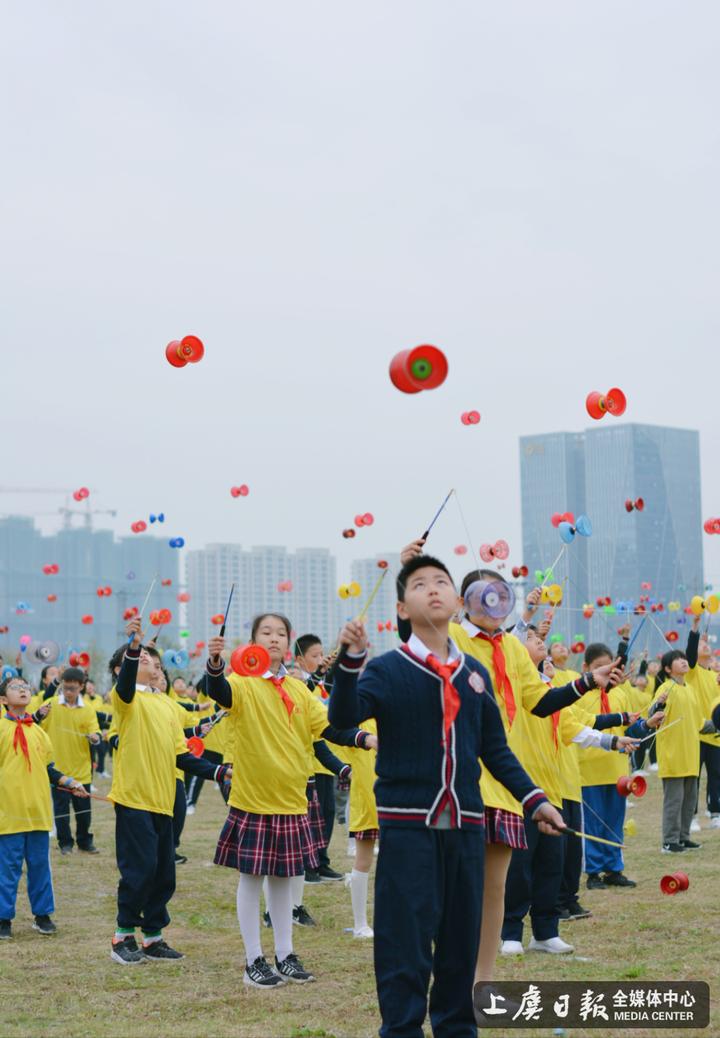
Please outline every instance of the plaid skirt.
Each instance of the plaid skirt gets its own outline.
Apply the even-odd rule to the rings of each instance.
[[[366,829],[368,830],[354,831],[349,832],[349,837],[358,840],[379,840],[379,829]]]
[[[318,868],[318,860],[307,815],[266,815],[252,814],[232,807],[221,832],[215,854],[214,863],[238,870],[244,874],[264,876],[287,877],[303,875],[307,867]]]
[[[326,847],[327,843],[324,820],[318,796],[314,784],[310,783],[308,787],[308,811],[307,815],[312,843],[312,852],[317,860],[317,852]],[[317,863],[313,864],[307,862],[307,868],[317,868]]]
[[[527,849],[527,843],[523,817],[507,810],[485,806],[484,810],[485,818],[485,844],[502,844],[514,849],[522,850]]]

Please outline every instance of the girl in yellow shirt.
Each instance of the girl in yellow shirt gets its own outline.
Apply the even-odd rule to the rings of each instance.
[[[283,665],[290,644],[291,622],[280,614],[262,614],[253,621],[250,640],[268,650],[270,668],[260,677],[224,676],[223,637],[210,639],[207,669],[207,693],[226,710],[234,772],[229,801],[230,812],[218,842],[214,863],[238,869],[237,914],[247,959],[243,981],[250,986],[271,989],[288,982],[306,983],[315,979],[293,952],[291,878],[305,873],[306,863],[318,867],[307,815],[308,746],[322,737],[346,745],[364,745],[375,737],[355,729],[340,732],[328,725],[325,708],[300,679],[290,677]],[[260,900],[263,877],[267,877],[267,898],[275,942],[275,970],[264,959],[260,937]]]
[[[349,801],[349,836],[355,840],[354,862],[349,882],[354,921],[353,938],[370,939],[375,935],[367,920],[367,907],[369,874],[374,858],[375,843],[379,838],[379,826],[374,789],[376,751],[351,750],[352,778]],[[365,729],[377,736],[377,724],[372,718],[362,722]]]

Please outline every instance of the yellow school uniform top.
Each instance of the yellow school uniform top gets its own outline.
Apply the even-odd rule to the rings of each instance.
[[[608,752],[598,748],[579,748],[578,753],[582,786],[607,785],[614,785],[619,777],[628,773],[628,759],[626,755],[615,752]],[[631,689],[628,682],[607,691],[610,709],[609,713],[629,712],[628,699]],[[604,712],[601,703],[601,689],[593,689],[583,697],[583,709],[596,715]],[[625,733],[624,727],[618,726],[604,731],[609,734],[621,736]]]
[[[579,749],[577,745],[571,741],[567,743],[560,738],[559,769],[559,780],[562,799],[578,802],[582,800],[579,760],[578,753]],[[551,682],[553,687],[561,687],[580,676],[576,671],[560,671],[556,669]],[[576,707],[572,706],[561,712],[561,716],[566,713],[579,719],[578,715],[574,713]],[[592,726],[594,720],[588,723],[588,727]]]
[[[689,671],[687,680],[697,689],[703,720],[711,718],[711,706],[720,692],[720,687],[717,680],[719,674],[709,669],[698,665]],[[701,741],[714,746],[720,746],[720,737],[713,735],[700,735]]]
[[[106,705],[100,696],[96,695],[93,697],[83,694],[83,699],[86,706],[90,706],[96,713],[101,712],[105,712],[105,707]]]
[[[53,698],[50,711],[41,722],[42,727],[49,737],[53,748],[55,763],[59,770],[85,784],[90,784],[92,776],[92,762],[90,744],[86,736],[95,733],[99,733],[99,727],[96,711],[79,696],[77,706],[71,707],[65,703],[63,697],[60,695]]]
[[[334,775],[333,773],[321,763],[315,755],[311,743],[310,754],[310,777],[316,774]],[[327,699],[323,697],[318,685],[310,693],[316,698],[327,715]],[[335,743],[332,746],[332,752],[335,753]]]
[[[626,682],[623,686],[626,690],[626,700],[628,704],[628,711],[633,713],[638,712],[645,717],[652,702],[653,696],[648,690],[649,685],[644,690]]]
[[[374,789],[376,754],[375,749],[348,748],[351,755],[352,776],[349,800],[349,832],[359,832],[367,830],[377,830],[379,827]],[[363,729],[377,735],[377,722],[373,719],[363,720]]]
[[[309,748],[314,740],[319,739],[328,724],[326,710],[299,679],[284,675],[283,688],[295,706],[291,717],[279,692],[268,677],[252,678],[231,674],[228,679],[232,692],[232,705],[225,721],[229,726],[227,752],[233,764],[233,775],[229,803],[231,807],[254,814],[275,815],[305,815],[307,811],[306,786],[310,769]]]
[[[176,756],[188,751],[176,707],[167,695],[153,692],[139,685],[131,702],[126,704],[113,688],[111,699],[113,714],[113,727],[119,738],[118,749],[114,755],[113,779],[109,799],[126,807],[172,816],[176,789],[175,779]]]
[[[533,708],[548,691],[548,686],[543,682],[524,645],[513,635],[503,634],[502,643],[506,664],[506,671],[513,689],[516,711],[512,726],[509,722],[504,696],[498,684],[492,661],[493,649],[492,643],[484,638],[474,636],[478,629],[466,619],[462,624],[450,623],[449,628],[450,636],[461,651],[476,658],[484,665],[491,677],[496,699],[506,733],[509,747],[537,785],[543,788],[540,778],[532,769],[531,762],[538,759],[537,752],[533,753],[530,744],[532,739],[527,722]],[[523,816],[522,806],[512,796],[507,789],[494,779],[489,770],[483,767],[480,784],[483,801],[486,806],[506,810]],[[551,720],[532,718],[549,724]]]
[[[181,729],[194,727],[201,722],[196,719],[200,716],[196,713],[190,713],[183,708],[179,703],[170,699],[170,701],[176,713]],[[184,781],[185,774],[181,769],[175,766],[175,778]],[[185,752],[187,752],[187,742],[184,737],[185,745]]]
[[[31,698],[26,709],[28,714],[33,714],[43,705],[44,699],[43,701],[44,692],[41,691],[34,694]]]
[[[572,776],[569,772],[567,782],[563,784],[563,761],[569,752],[577,748],[571,741],[586,727],[592,727],[595,719],[576,704],[544,719],[528,714],[528,741],[525,748],[523,764],[539,787],[544,790],[549,800],[558,808],[562,807],[565,786],[573,792]],[[557,733],[554,729],[553,717],[557,717]],[[575,799],[567,795],[565,799]]]
[[[203,737],[206,749],[218,753],[223,754],[227,737],[228,727],[225,723],[226,718],[223,718],[215,724],[207,735]],[[216,711],[220,708],[213,702],[213,705]]]
[[[677,719],[683,719],[665,734],[659,734],[656,743],[658,773],[661,778],[673,778],[697,776],[699,772],[700,754],[700,743],[699,732],[704,720],[700,694],[695,683],[689,680],[690,672],[685,677],[686,684],[682,685],[670,680],[660,686],[657,695],[664,691],[670,692],[664,707],[665,719],[659,731]]]
[[[17,726],[15,722],[8,719],[4,713],[0,721],[0,829],[0,835],[33,831],[50,831],[53,827],[49,778],[47,772],[47,765],[53,763],[53,749],[48,735],[36,724],[23,726],[28,748],[31,768],[19,745],[16,753],[13,743]],[[68,801],[72,794],[67,793]]]

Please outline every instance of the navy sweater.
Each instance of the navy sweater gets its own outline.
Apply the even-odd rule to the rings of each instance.
[[[375,792],[380,826],[419,828],[434,824],[445,806],[449,807],[451,826],[482,829],[484,818],[479,782],[481,757],[485,767],[522,803],[528,817],[548,798],[535,785],[507,745],[506,736],[488,672],[477,660],[463,655],[451,679],[460,696],[460,709],[452,726],[446,750],[443,738],[443,688],[441,678],[400,648],[371,660],[358,682],[358,673],[364,659],[346,656],[336,670],[334,687],[329,704],[329,721],[342,729],[371,717],[377,720],[379,749],[377,755]]]

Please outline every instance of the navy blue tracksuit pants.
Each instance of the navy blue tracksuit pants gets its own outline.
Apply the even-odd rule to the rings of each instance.
[[[576,836],[565,834],[561,839],[563,846],[563,863],[562,878],[558,904],[559,909],[575,909],[578,903],[579,890],[582,872],[583,854],[583,840]],[[563,819],[568,827],[579,832],[583,831],[582,807],[581,802],[563,799],[562,811]]]
[[[175,854],[172,816],[130,808],[116,803],[116,855],[120,878],[118,889],[118,927],[122,929],[140,927],[145,934],[153,934],[163,929],[170,921],[167,906],[175,890]]]
[[[544,835],[535,824],[526,819],[525,830],[528,850],[513,850],[506,882],[505,897],[505,913],[502,931],[502,940],[522,941],[524,920],[529,910],[533,933],[536,940],[545,940],[558,936],[558,903],[563,867],[563,837]]]
[[[333,831],[335,818],[335,776],[321,773],[315,773],[315,786],[324,823],[326,845],[318,851],[319,866],[330,866],[328,851]]]
[[[434,1038],[476,1038],[477,1032],[473,1009],[472,992],[481,921],[484,854],[483,831],[396,828],[381,825],[375,885],[374,935],[374,961],[379,1005],[382,1017],[381,1038],[422,1038],[431,972],[434,980],[428,1005]]]

